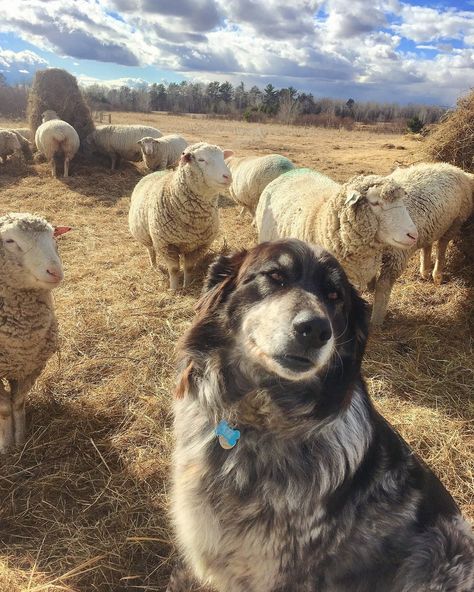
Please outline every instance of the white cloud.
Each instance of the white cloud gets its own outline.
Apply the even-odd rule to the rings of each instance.
[[[48,66],[48,62],[37,54],[29,50],[17,52],[0,48],[0,71],[6,78],[9,83],[13,84],[19,82],[24,82],[27,75],[32,74],[39,69],[43,69]]]
[[[149,86],[150,83],[142,78],[123,77],[123,78],[103,80],[95,77],[79,74],[77,78],[79,84],[86,87],[92,85],[97,84],[105,86],[109,88],[119,88],[123,86],[127,86],[131,88],[143,88]]]
[[[167,2],[148,0],[31,0],[23,0],[21,13],[14,4],[0,3],[0,18],[3,30],[11,31],[41,48],[75,59],[88,59],[130,66],[152,66],[205,80],[219,79],[242,80],[262,85],[271,82],[277,86],[290,85],[321,95],[352,95],[356,98],[372,98],[405,101],[419,99],[453,103],[458,94],[474,85],[474,71],[469,71],[474,43],[474,17],[472,12],[412,5],[394,0],[372,0],[369,9],[366,0],[268,0],[175,0]],[[414,42],[417,52],[402,50],[404,38]],[[464,49],[453,49],[460,41]]]

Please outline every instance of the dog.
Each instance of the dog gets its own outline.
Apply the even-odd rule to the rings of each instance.
[[[210,267],[194,321],[178,347],[179,376],[175,404],[175,443],[171,505],[180,558],[168,585],[167,592],[187,592],[207,585],[217,592],[466,592],[474,590],[474,536],[448,491],[373,406],[361,375],[361,365],[368,333],[366,307],[335,258],[323,250],[297,240],[281,240],[228,256],[220,256]]]

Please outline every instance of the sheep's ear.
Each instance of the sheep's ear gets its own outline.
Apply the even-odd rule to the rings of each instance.
[[[190,162],[192,157],[191,153],[185,153],[183,152],[180,158],[180,162],[184,164],[188,163]]]
[[[55,228],[54,226],[54,231],[53,236],[56,237],[66,233],[72,230],[72,227],[66,226],[56,226]]]
[[[138,145],[142,146],[142,140],[138,140],[137,143]]]
[[[224,157],[224,159],[226,159],[232,156],[233,156],[234,152],[231,150],[225,150],[223,151]]]
[[[360,193],[355,191],[351,191],[347,196],[345,201],[345,205],[352,206],[356,204],[362,197]]]

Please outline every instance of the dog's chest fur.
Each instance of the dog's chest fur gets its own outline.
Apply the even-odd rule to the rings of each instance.
[[[336,541],[334,522],[326,520],[323,497],[342,482],[348,469],[360,462],[370,439],[370,429],[364,434],[356,428],[355,415],[363,413],[356,400],[353,407],[327,435],[323,432],[313,441],[285,440],[244,430],[240,441],[233,450],[222,450],[216,440],[212,426],[200,411],[197,403],[184,402],[178,403],[175,423],[177,439],[174,482],[173,511],[178,538],[183,553],[202,581],[207,581],[219,590],[251,590],[257,592],[290,588],[302,592],[314,590],[314,574],[318,564],[324,562]],[[338,445],[331,446],[332,438],[340,438]],[[340,454],[341,439],[347,453]],[[308,573],[301,573],[301,567],[306,563]]]

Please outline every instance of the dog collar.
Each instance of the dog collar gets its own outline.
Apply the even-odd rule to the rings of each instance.
[[[221,447],[227,450],[233,448],[237,443],[240,437],[240,431],[231,428],[226,420],[221,420],[215,429],[215,433],[218,438]]]

